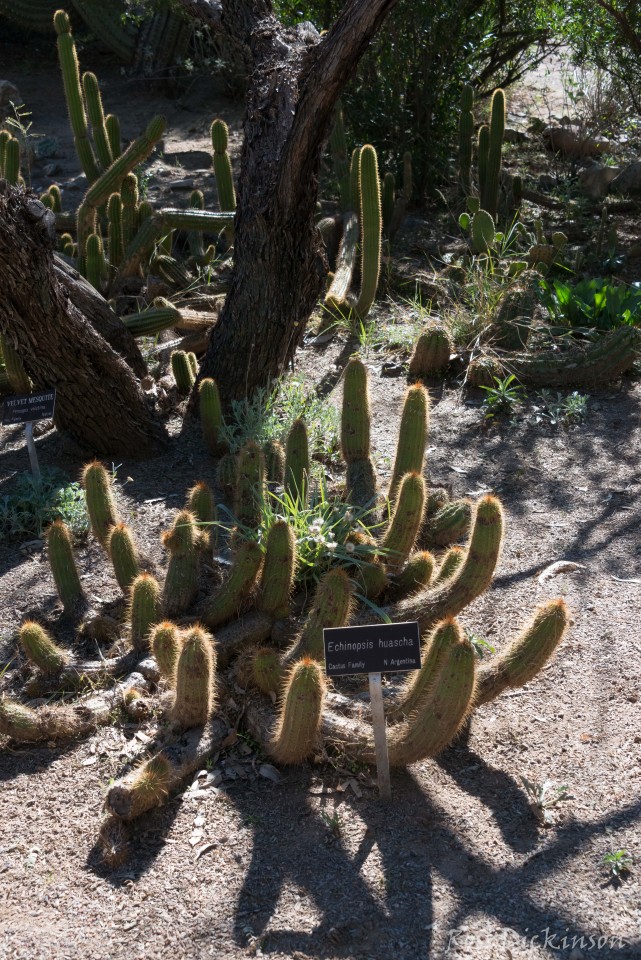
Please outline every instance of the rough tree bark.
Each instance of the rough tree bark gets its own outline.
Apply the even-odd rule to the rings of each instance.
[[[325,281],[326,267],[315,220],[321,150],[328,135],[335,104],[369,42],[398,0],[348,0],[332,29],[322,37],[308,24],[286,29],[274,15],[270,0],[179,0],[186,11],[239,40],[245,50],[250,76],[248,87],[235,225],[234,266],[230,289],[219,321],[213,331],[200,375],[217,379],[223,401],[247,395],[282,373],[293,355]]]
[[[53,257],[54,241],[53,218],[39,201],[0,181],[0,331],[16,349],[37,388],[55,387],[57,391],[55,423],[58,427],[67,431],[89,452],[96,455],[113,455],[136,458],[150,456],[160,451],[164,435],[147,404],[132,367],[140,373],[145,367],[133,339],[101,300],[81,279],[76,280],[75,272]]]

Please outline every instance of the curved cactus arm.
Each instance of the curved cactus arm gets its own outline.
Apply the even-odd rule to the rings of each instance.
[[[317,744],[325,691],[325,683],[322,669],[316,661],[310,658],[306,658],[294,664],[285,682],[282,702],[276,727],[267,744],[267,750],[276,761],[283,764],[296,764],[301,762],[313,752]]]
[[[569,621],[569,611],[563,599],[557,599],[543,605],[537,609],[529,622],[506,650],[492,661],[484,664],[479,671],[479,679],[476,705],[480,706],[493,700],[505,690],[522,686],[539,673],[554,653],[566,634]]]
[[[399,431],[396,455],[389,492],[389,499],[394,500],[403,477],[410,472],[422,473],[426,447],[429,418],[429,396],[422,384],[416,384],[408,388],[404,402]]]
[[[251,592],[257,580],[262,563],[263,555],[260,547],[255,541],[248,541],[241,544],[236,551],[229,576],[226,582],[216,590],[205,606],[203,613],[203,620],[209,627],[214,628],[228,620],[238,613],[242,603]]]
[[[400,485],[398,496],[389,526],[381,543],[383,561],[391,571],[397,571],[405,564],[414,545],[423,520],[426,498],[425,481],[420,474],[413,472],[405,475]]]
[[[20,645],[27,659],[47,675],[57,675],[65,668],[69,660],[68,654],[55,643],[44,628],[39,624],[33,621],[25,621],[19,629],[19,639]]]
[[[152,307],[138,313],[129,315],[122,318],[122,322],[134,337],[155,335],[163,330],[174,327],[180,322],[182,316],[180,311],[175,307],[171,305],[166,307]]]
[[[299,637],[285,655],[285,660],[290,663],[304,656],[311,657],[320,661],[324,660],[323,628],[340,627],[348,623],[352,612],[354,587],[344,569],[334,568],[322,577],[317,587],[312,607]]]
[[[561,354],[552,352],[532,355],[514,354],[505,358],[505,365],[522,383],[534,386],[563,388],[588,383],[606,382],[618,378],[629,369],[641,355],[641,329],[629,326],[623,326],[605,335],[594,343]]]
[[[359,183],[361,198],[360,215],[361,231],[361,289],[358,297],[353,304],[354,311],[361,320],[366,316],[374,302],[378,286],[381,261],[381,245],[382,223],[381,196],[376,151],[371,145],[365,145],[360,152],[359,165]]]
[[[96,728],[109,722],[112,716],[114,704],[113,697],[97,697],[92,694],[91,698],[78,703],[72,707],[56,705],[43,706],[35,710],[7,697],[0,699],[0,734],[8,737],[17,742],[32,743],[54,741],[58,743],[75,739],[93,732]]]
[[[158,756],[162,758],[155,771],[158,775],[158,789],[141,789],[140,778],[142,773],[149,773],[149,766],[158,758],[153,758],[129,773],[110,788],[106,800],[108,811],[121,820],[131,820],[157,806],[190,775],[202,767],[210,756],[221,749],[222,743],[229,733],[228,725],[221,718],[213,717],[204,729],[196,727],[186,731],[179,739],[164,746]],[[154,775],[154,766],[150,771]]]
[[[409,675],[405,682],[399,699],[394,706],[387,711],[388,719],[393,720],[409,716],[418,709],[438,677],[446,658],[455,645],[463,639],[463,633],[457,621],[452,618],[447,618],[435,627],[424,642],[421,658],[422,663],[420,669]]]

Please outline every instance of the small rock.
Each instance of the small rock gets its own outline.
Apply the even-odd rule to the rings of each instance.
[[[505,142],[519,144],[527,142],[529,138],[526,132],[513,128],[507,127],[504,132],[504,138]]]
[[[183,178],[185,179],[174,180],[167,184],[167,188],[171,190],[190,190],[194,188],[194,182],[193,178]]]
[[[402,376],[404,372],[404,367],[402,364],[390,362],[383,362],[381,369],[381,376],[393,378]]]
[[[610,185],[620,172],[620,168],[614,167],[608,167],[597,164],[581,171],[579,175],[579,179],[583,192],[589,197],[596,200],[604,197],[607,193]]]
[[[572,159],[576,160],[599,156],[609,148],[609,140],[592,138],[577,126],[550,126],[543,131],[543,135],[552,150],[559,153],[567,159]]]
[[[7,80],[0,80],[0,120],[4,120],[8,116],[12,114],[12,103],[18,106],[22,104],[22,99],[18,89],[14,84]]]
[[[61,165],[55,162],[44,165],[42,169],[44,176],[48,178],[58,176],[62,173],[62,169]]]
[[[634,195],[641,194],[641,161],[635,161],[627,167],[622,170],[610,183],[609,188],[611,193],[617,193],[629,195]]]

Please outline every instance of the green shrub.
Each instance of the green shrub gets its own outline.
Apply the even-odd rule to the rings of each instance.
[[[57,519],[62,519],[76,536],[84,535],[88,530],[89,523],[83,491],[78,483],[70,481],[62,471],[55,469],[44,469],[39,484],[29,472],[18,476],[10,493],[0,497],[0,540],[23,540],[28,537],[40,538],[48,525]]]
[[[592,328],[598,331],[608,331],[624,325],[637,326],[641,325],[641,284],[635,283],[629,286],[598,278],[583,280],[573,286],[557,281],[541,281],[541,295],[543,304],[549,312],[551,318],[556,322],[574,329],[585,328]]]

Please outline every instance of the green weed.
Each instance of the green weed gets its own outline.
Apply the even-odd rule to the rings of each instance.
[[[0,540],[24,539],[29,537],[40,538],[47,526],[59,517],[68,525],[75,536],[82,536],[88,531],[89,523],[83,492],[78,482],[70,482],[63,472],[57,469],[44,469],[39,483],[31,474],[24,473],[17,478],[13,491],[0,499]]]

